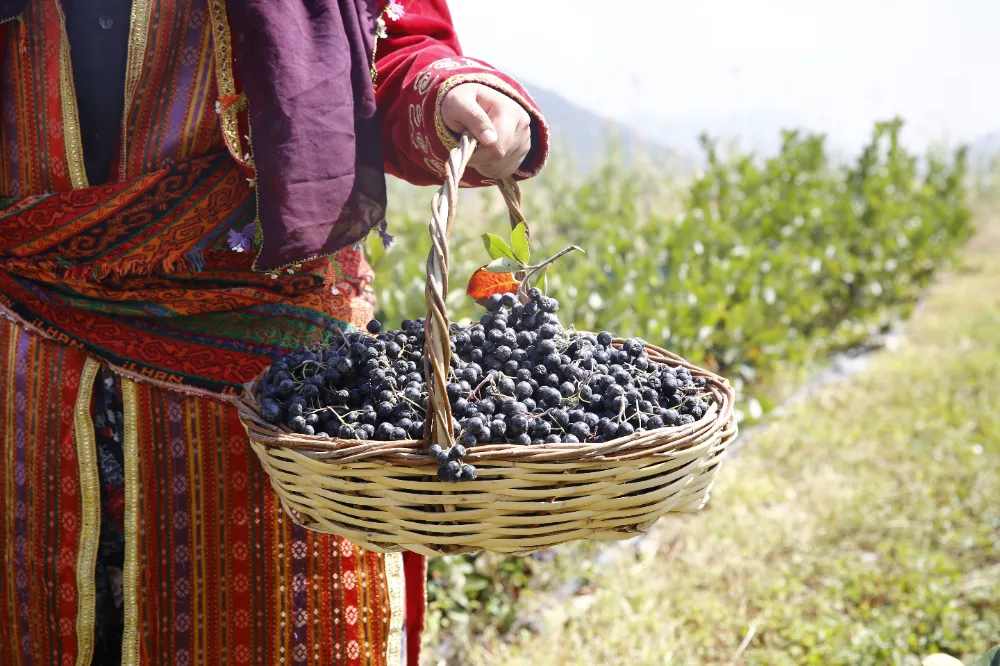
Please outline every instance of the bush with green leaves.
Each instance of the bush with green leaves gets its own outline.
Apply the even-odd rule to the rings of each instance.
[[[550,249],[576,245],[586,252],[566,255],[548,273],[548,290],[562,303],[561,320],[582,330],[609,330],[619,335],[640,337],[730,378],[742,399],[752,394],[755,383],[779,364],[794,364],[812,355],[855,345],[887,326],[910,306],[936,270],[946,265],[972,232],[965,188],[966,150],[927,153],[921,160],[900,145],[901,120],[876,123],[870,142],[851,165],[831,162],[822,136],[785,131],[780,153],[766,159],[722,149],[703,136],[706,166],[692,177],[676,178],[642,168],[624,168],[612,157],[602,169],[579,180],[558,171],[522,185],[534,249],[547,256]],[[386,251],[375,240],[367,246],[377,276],[378,318],[390,324],[425,314],[424,281],[429,240],[427,225],[432,189],[404,193],[396,188],[390,225],[396,243]],[[433,563],[429,592],[432,615],[480,613],[509,624],[510,602],[527,569],[514,558],[493,558],[485,571],[475,558],[449,558]],[[509,223],[497,191],[463,192],[450,244],[451,280],[448,304],[453,321],[478,317],[483,310],[464,294],[468,278],[486,261],[480,237],[484,231],[502,232]]]

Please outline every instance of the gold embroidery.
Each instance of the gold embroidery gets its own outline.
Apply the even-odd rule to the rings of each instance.
[[[521,104],[525,110],[531,112],[535,108],[511,86],[501,78],[495,75],[486,73],[478,73],[474,74],[461,74],[448,78],[439,86],[436,99],[434,116],[437,135],[448,152],[458,145],[456,138],[447,127],[441,115],[441,108],[445,95],[456,86],[465,83],[479,83],[497,89]],[[546,125],[544,119],[535,111],[532,115],[544,129]],[[535,175],[518,171],[514,175],[526,176]],[[472,63],[479,68],[483,66],[477,63]]]
[[[88,187],[88,183],[83,155],[82,143],[70,52],[70,46],[66,29],[65,18],[60,3],[56,3],[60,21],[59,81],[65,152],[68,172],[70,176],[71,187],[75,189]]]
[[[138,544],[140,497],[139,492],[140,477],[139,468],[137,386],[133,381],[122,378],[122,385],[124,422],[124,441],[125,513],[124,518],[125,548],[123,581],[124,613],[124,626],[122,642],[122,666],[137,666],[139,661],[138,602]]]
[[[388,591],[390,615],[390,626],[388,636],[387,664],[394,666],[402,663],[403,618],[405,599],[405,581],[403,571],[402,553],[385,553],[385,565],[386,583]]]
[[[76,625],[77,647],[77,666],[91,666],[93,654],[96,604],[95,571],[100,531],[100,494],[95,432],[91,409],[91,400],[95,381],[99,368],[98,362],[89,356],[85,362],[74,410],[74,429],[79,469],[82,509],[82,520],[76,572],[78,596],[78,605]]]
[[[4,389],[9,397],[1,402],[6,426],[4,433],[4,477],[6,481],[4,490],[6,507],[15,507],[16,480],[14,472],[15,446],[11,445],[15,440],[16,432],[15,406],[17,401],[12,398],[16,379],[18,352],[18,340],[21,330],[13,321],[4,320],[0,324],[6,329],[4,334],[8,337],[7,362],[3,375]],[[6,539],[4,553],[6,573],[0,576],[0,585],[6,585],[6,590],[13,590],[15,585],[16,567],[11,565],[14,561],[15,539]],[[7,602],[6,612],[9,623],[4,630],[20,636],[20,614],[13,594],[4,594]],[[15,534],[15,511],[8,509],[4,515],[6,535]]]
[[[130,19],[130,31],[127,50],[127,59],[125,79],[125,91],[123,111],[120,175],[123,178],[127,176],[127,158],[129,146],[129,124],[128,119],[142,73],[147,46],[152,0],[133,0]]]
[[[213,46],[216,69],[217,86],[220,100],[236,96],[235,79],[232,70],[232,60],[231,37],[225,5],[225,0],[210,0],[209,5],[213,34]],[[219,114],[224,140],[232,156],[240,163],[252,167],[252,156],[243,152],[239,133],[238,112],[248,106],[245,97],[238,103],[218,104],[216,108]]]

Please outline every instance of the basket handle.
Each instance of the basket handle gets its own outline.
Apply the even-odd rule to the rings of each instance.
[[[432,245],[428,258],[425,297],[429,308],[425,326],[426,341],[424,358],[430,414],[430,428],[426,441],[426,446],[436,443],[446,450],[454,440],[451,409],[446,390],[451,361],[450,338],[450,322],[446,302],[448,290],[449,255],[448,238],[454,222],[461,178],[477,146],[476,140],[464,133],[455,148],[451,150],[445,168],[445,181],[433,196],[431,220],[429,226]],[[520,190],[512,178],[496,182],[507,205],[512,228],[525,220],[520,208]]]

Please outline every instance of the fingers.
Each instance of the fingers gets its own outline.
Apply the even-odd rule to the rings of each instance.
[[[498,137],[492,121],[485,108],[479,103],[476,90],[474,85],[465,84],[457,86],[447,94],[442,105],[442,117],[449,129],[458,133],[469,132],[482,146],[493,146],[497,143]]]
[[[457,86],[447,94],[442,104],[442,117],[448,127],[456,132],[467,131],[475,137],[480,144],[469,164],[485,177],[498,179],[508,177],[518,169],[530,150],[531,144],[531,118],[519,103],[501,92],[479,84],[469,83]]]

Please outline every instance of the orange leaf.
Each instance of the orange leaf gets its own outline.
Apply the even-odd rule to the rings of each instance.
[[[469,282],[466,294],[478,301],[484,300],[495,294],[511,293],[516,291],[520,284],[514,277],[512,273],[496,273],[480,268],[474,273]]]

